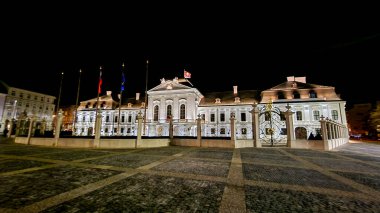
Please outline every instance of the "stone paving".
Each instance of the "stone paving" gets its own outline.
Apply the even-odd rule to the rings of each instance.
[[[329,152],[312,150],[281,148],[258,148],[229,149],[186,147],[169,147],[146,149],[79,149],[57,148],[11,144],[0,144],[0,212],[380,212],[380,145],[368,143],[351,143]]]

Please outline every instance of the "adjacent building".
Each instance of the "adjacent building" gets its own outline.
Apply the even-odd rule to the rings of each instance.
[[[54,100],[55,102],[55,97],[50,95],[35,92],[14,87],[9,86],[3,82],[0,83],[4,89],[4,93],[0,95],[0,115],[1,120],[0,125],[0,132],[4,132],[4,128],[12,128],[9,126],[11,120],[14,118],[15,122],[13,127],[14,129],[17,123],[20,119],[34,117],[36,121],[36,129],[40,129],[43,122],[45,126],[46,125],[45,129],[48,130],[52,128],[52,124],[55,107]]]

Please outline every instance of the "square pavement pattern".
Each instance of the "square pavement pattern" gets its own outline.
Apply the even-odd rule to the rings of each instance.
[[[373,143],[350,143],[332,151],[323,151],[281,148],[253,148],[231,149],[188,147],[167,147],[147,149],[75,149],[32,146],[13,144],[0,144],[0,212],[380,212],[380,145]]]

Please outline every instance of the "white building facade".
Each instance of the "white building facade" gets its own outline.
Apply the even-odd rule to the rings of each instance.
[[[55,107],[54,101],[56,97],[48,95],[13,87],[6,86],[7,88],[7,93],[4,100],[0,131],[3,132],[5,127],[9,129],[10,128],[9,123],[13,118],[16,122],[21,119],[33,117],[37,123],[37,128],[43,121],[46,125],[46,129],[49,130],[52,128],[52,124]]]
[[[336,122],[347,126],[345,110],[345,101],[341,100],[335,92],[334,87],[306,83],[306,77],[300,78],[289,77],[287,81],[270,89],[260,92],[254,90],[239,91],[236,85],[230,91],[210,93],[204,95],[185,80],[176,78],[169,80],[161,79],[161,83],[148,91],[147,105],[146,109],[143,101],[137,94],[136,98],[130,99],[119,109],[117,101],[113,100],[110,92],[104,96],[100,97],[99,106],[102,118],[101,136],[137,136],[137,115],[140,111],[145,119],[144,124],[145,128],[143,136],[169,136],[169,118],[173,119],[173,136],[196,136],[197,130],[196,120],[199,116],[202,120],[202,137],[231,137],[231,126],[230,119],[233,114],[236,120],[235,131],[237,139],[252,139],[252,113],[253,105],[256,104],[260,111],[260,137],[263,143],[286,143],[286,128],[283,114],[289,106],[293,114],[293,122],[297,139],[306,139],[317,136],[320,131],[320,121],[321,116],[329,118]],[[75,135],[94,135],[96,103],[96,98],[87,101],[83,101],[78,109]]]

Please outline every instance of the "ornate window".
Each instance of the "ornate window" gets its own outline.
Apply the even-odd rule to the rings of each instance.
[[[154,108],[154,121],[158,121],[158,117],[159,107],[157,104]]]
[[[170,117],[172,114],[172,107],[173,106],[169,105],[167,107],[167,118],[171,118]]]
[[[109,122],[109,116],[107,114],[106,118],[106,122]]]
[[[215,122],[215,114],[213,113],[211,114],[210,115],[210,120],[211,122]]]
[[[301,119],[302,121],[302,112],[301,111],[297,111],[296,114],[296,119],[300,121]]]
[[[182,104],[180,107],[180,119],[185,119],[186,111],[185,112],[186,109],[185,104]]]
[[[128,115],[128,123],[131,123],[132,119],[132,115]]]

